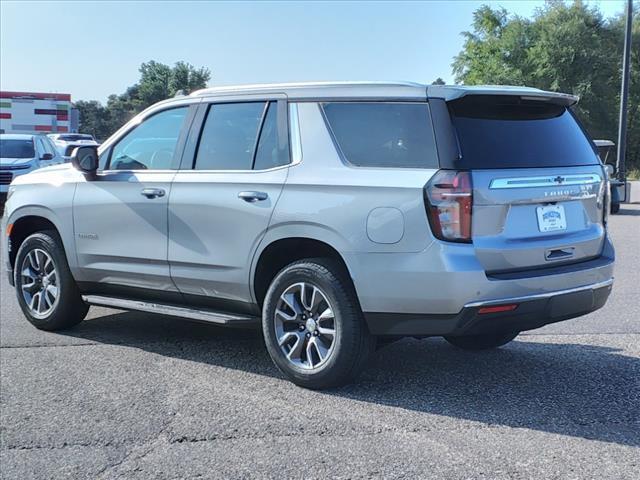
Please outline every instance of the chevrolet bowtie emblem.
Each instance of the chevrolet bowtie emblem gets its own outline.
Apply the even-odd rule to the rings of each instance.
[[[562,184],[565,180],[565,178],[561,176],[558,176],[554,178],[554,182],[559,183],[557,184]]]

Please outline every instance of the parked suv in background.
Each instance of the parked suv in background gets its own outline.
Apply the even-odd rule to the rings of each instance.
[[[60,134],[49,134],[48,136],[54,144],[59,154],[63,157],[66,162],[70,161],[71,155],[74,149],[80,146],[98,146],[98,144],[92,135],[88,134],[70,133],[64,133]]]
[[[72,165],[42,169],[13,182],[4,218],[5,260],[23,312],[35,327],[51,331],[70,327],[83,320],[90,305],[154,312],[228,325],[261,323],[267,348],[277,367],[296,384],[315,389],[349,382],[363,368],[379,337],[442,336],[458,347],[474,350],[502,346],[524,331],[591,312],[605,305],[612,286],[614,251],[607,232],[607,185],[595,148],[569,108],[578,100],[574,96],[526,88],[431,86],[408,83],[328,83],[211,88],[153,105],[119,130],[97,150],[84,146],[75,151]]]
[[[43,135],[19,134],[0,134],[0,203],[4,202],[11,181],[16,177],[23,175],[41,167],[53,165],[63,161],[61,157],[56,151],[49,139]]]

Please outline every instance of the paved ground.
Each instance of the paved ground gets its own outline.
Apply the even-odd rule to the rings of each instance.
[[[608,306],[594,314],[523,335],[507,347],[491,353],[471,354],[455,350],[440,339],[404,340],[381,350],[359,384],[329,392],[308,392],[284,381],[270,362],[257,332],[228,330],[157,316],[92,308],[90,319],[66,334],[42,333],[29,326],[18,310],[13,294],[1,271],[0,350],[0,473],[2,478],[127,478],[334,477],[531,478],[582,479],[586,478],[639,479],[640,473],[640,206],[624,206],[623,214],[610,219],[618,251],[616,285]]]

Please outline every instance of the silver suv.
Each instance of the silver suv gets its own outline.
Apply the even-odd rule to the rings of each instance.
[[[297,385],[321,389],[353,380],[379,341],[406,336],[443,336],[454,346],[472,350],[498,347],[514,339],[520,332],[592,312],[605,304],[612,287],[614,251],[606,230],[608,189],[595,147],[570,109],[576,97],[529,88],[432,86],[409,83],[329,83],[214,88],[158,103],[137,116],[99,147],[80,147],[73,153],[72,164],[46,168],[17,178],[11,185],[3,221],[4,257],[23,312],[35,327],[46,330],[68,329],[83,319],[90,305],[154,312],[225,325],[261,324],[267,348],[277,367]]]

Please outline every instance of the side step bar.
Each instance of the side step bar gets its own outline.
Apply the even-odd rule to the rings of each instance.
[[[223,325],[254,325],[259,322],[259,318],[247,315],[238,315],[227,313],[222,313],[204,310],[199,310],[176,306],[110,297],[91,295],[83,295],[82,300],[91,305],[107,307],[126,310],[130,310],[147,312],[167,315]]]

